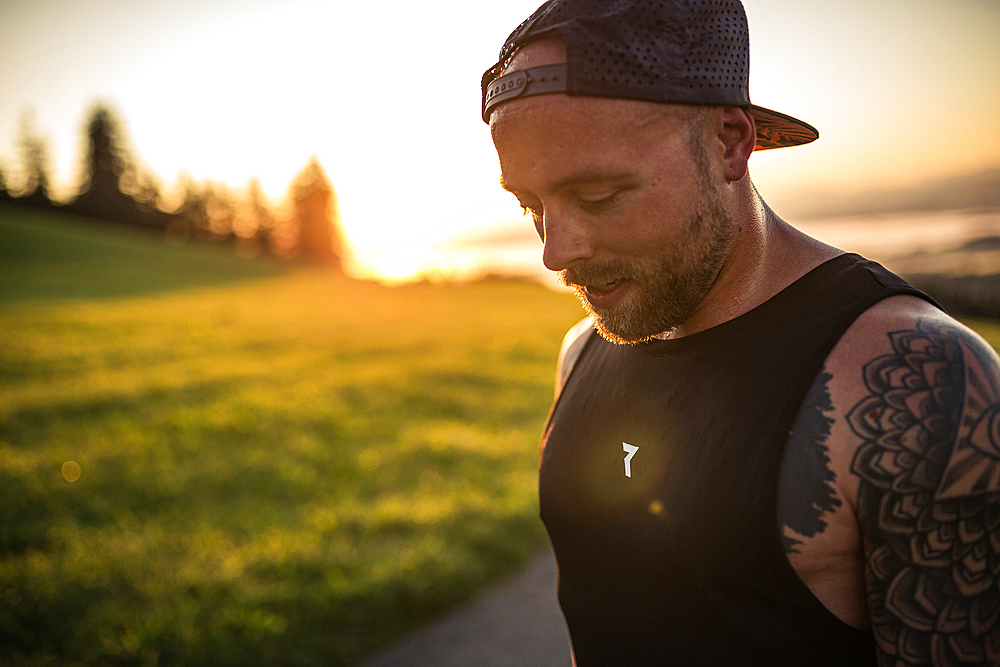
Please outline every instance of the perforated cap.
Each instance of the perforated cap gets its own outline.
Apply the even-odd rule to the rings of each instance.
[[[747,18],[740,0],[548,0],[511,33],[502,49],[497,63],[482,75],[482,115],[487,124],[493,109],[511,99],[560,92],[568,94],[676,103],[739,106],[747,107],[757,124],[757,150],[803,144],[816,140],[819,132],[803,121],[751,104],[749,94],[749,44]],[[567,63],[504,72],[518,48],[534,40],[551,36],[560,37],[566,46]]]

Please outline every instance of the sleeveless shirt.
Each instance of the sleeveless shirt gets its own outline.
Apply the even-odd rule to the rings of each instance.
[[[579,666],[710,665],[875,665],[873,635],[845,624],[824,607],[793,570],[783,550],[777,516],[777,486],[785,446],[800,405],[833,346],[858,315],[882,299],[899,293],[927,297],[877,264],[847,253],[825,262],[755,309],[713,328],[683,338],[623,346],[590,336],[549,416],[543,438],[540,472],[540,508],[559,566],[559,597]]]

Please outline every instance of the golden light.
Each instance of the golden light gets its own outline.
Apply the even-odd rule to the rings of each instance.
[[[433,256],[442,240],[519,219],[517,205],[496,185],[499,170],[488,129],[479,118],[479,79],[510,31],[536,7],[540,0],[516,0],[498,5],[447,0],[419,4],[397,0],[370,4],[300,0],[234,5],[220,0],[163,2],[110,0],[97,13],[85,3],[18,3],[0,10],[0,167],[7,178],[17,178],[17,125],[24,109],[34,109],[37,127],[49,143],[56,194],[70,197],[79,175],[81,121],[86,107],[103,98],[121,112],[135,155],[169,191],[181,172],[238,190],[256,176],[271,199],[279,198],[296,172],[316,154],[336,189],[343,223],[359,273],[396,281],[420,272],[443,274],[466,271],[459,260]],[[782,200],[814,189],[841,192],[919,183],[924,179],[1000,166],[1000,124],[994,122],[1000,91],[995,73],[1000,69],[1000,3],[965,0],[947,4],[925,0],[846,1],[830,5],[782,0],[745,0],[751,35],[751,97],[757,103],[794,115],[818,126],[822,137],[812,145],[754,155],[750,169],[765,197],[781,211]],[[499,218],[483,209],[508,211]]]

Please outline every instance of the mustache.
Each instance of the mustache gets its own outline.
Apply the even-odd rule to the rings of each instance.
[[[583,264],[561,270],[558,274],[559,281],[566,287],[584,287],[588,285],[600,285],[623,280],[633,280],[639,278],[639,272],[632,262],[621,259],[617,259],[599,262]]]

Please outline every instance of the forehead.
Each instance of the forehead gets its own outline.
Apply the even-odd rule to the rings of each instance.
[[[497,109],[491,118],[491,131],[500,161],[502,178],[507,189],[522,191],[544,190],[556,183],[596,180],[595,174],[626,176],[650,170],[674,169],[689,160],[687,112],[679,106],[637,101],[552,94],[510,101]]]
[[[517,145],[540,150],[557,147],[566,148],[565,144],[598,145],[607,142],[625,147],[632,144],[657,143],[687,128],[692,109],[689,105],[661,103],[586,96],[570,96],[561,92],[507,101],[492,112],[490,126],[497,151]]]
[[[629,100],[584,96],[570,96],[562,92],[508,101],[500,106],[492,113],[490,126],[495,143],[531,136],[548,144],[548,139],[556,140],[563,135],[573,135],[578,139],[595,139],[607,135],[621,135],[618,140],[656,130],[667,131],[681,119],[681,110],[669,108],[679,106]]]

